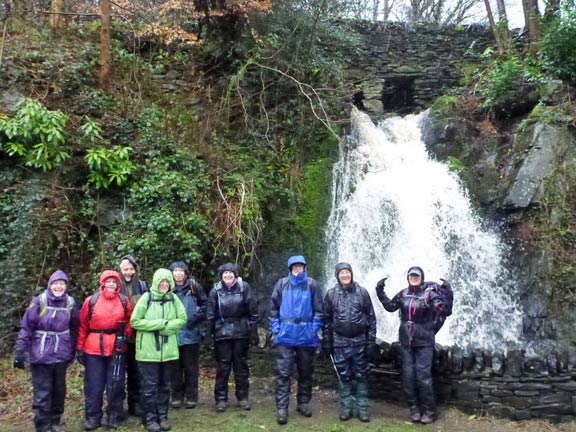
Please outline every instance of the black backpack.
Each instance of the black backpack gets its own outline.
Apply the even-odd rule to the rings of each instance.
[[[90,327],[90,323],[92,316],[94,307],[99,297],[100,293],[98,289],[92,296],[89,303],[89,307],[87,320],[88,328]],[[127,311],[127,296],[118,291],[118,295],[121,301],[124,311],[124,315],[126,315]]]

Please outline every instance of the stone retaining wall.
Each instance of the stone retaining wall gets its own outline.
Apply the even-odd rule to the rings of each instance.
[[[576,413],[576,354],[567,352],[552,353],[545,358],[528,357],[521,351],[511,351],[506,354],[491,354],[478,350],[466,355],[457,349],[438,347],[434,370],[435,382],[439,403],[457,407],[463,411],[480,415],[488,414],[518,420],[538,418],[554,421],[574,421]],[[370,379],[371,398],[384,400],[405,405],[401,384],[401,357],[398,342],[391,345],[384,344],[380,363],[371,370]],[[317,380],[320,385],[336,387],[337,381],[333,370],[329,362],[319,361],[317,365]]]
[[[446,89],[460,85],[461,75],[460,65],[467,61],[475,61],[471,53],[481,53],[488,47],[494,46],[494,40],[489,28],[480,26],[457,26],[439,29],[423,24],[409,26],[399,23],[385,23],[357,22],[355,27],[362,37],[363,47],[359,56],[355,56],[353,65],[347,69],[347,79],[356,84],[357,90],[353,101],[367,112],[377,115],[392,111],[404,113],[427,108],[436,97],[446,93]]]

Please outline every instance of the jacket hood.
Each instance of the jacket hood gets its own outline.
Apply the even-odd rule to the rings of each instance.
[[[409,275],[412,274],[419,274],[421,277],[421,284],[423,284],[425,279],[425,277],[424,272],[422,268],[418,266],[414,266],[410,267],[407,273],[407,279],[409,282]]]
[[[174,291],[175,284],[173,278],[172,273],[169,269],[161,268],[154,273],[152,285],[149,290],[155,295],[161,296],[165,294],[159,291],[159,285],[161,281],[165,279],[169,281],[170,287],[168,293]]]
[[[190,276],[189,268],[187,264],[185,262],[181,261],[176,261],[178,262],[174,262],[169,266],[169,270],[173,272],[176,268],[180,268],[184,270],[185,273],[187,278]]]
[[[105,290],[104,286],[107,279],[111,278],[115,280],[117,284],[116,292],[119,292],[121,288],[121,282],[119,273],[113,270],[106,270],[101,273],[100,277],[99,286],[99,290],[101,293]]]
[[[345,269],[349,270],[352,276],[351,282],[351,286],[354,282],[353,275],[353,271],[351,266],[349,263],[343,262],[339,262],[335,267],[335,275],[338,282],[339,283],[340,283],[339,276],[340,271],[344,270]]]
[[[232,263],[226,263],[219,266],[217,272],[218,270],[219,278],[221,279],[223,274],[225,271],[229,271],[233,272],[235,277],[237,278],[238,276],[238,270],[236,265]]]
[[[288,268],[289,273],[293,264],[304,264],[302,265],[306,266],[306,261],[303,255],[297,255],[295,256],[291,256],[288,260],[288,264],[287,262]]]
[[[64,280],[66,283],[68,289],[68,278],[65,272],[61,270],[56,270],[49,278],[47,288],[50,288],[51,284],[55,281],[60,280]]]

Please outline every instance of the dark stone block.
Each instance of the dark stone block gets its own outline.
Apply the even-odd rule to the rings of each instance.
[[[528,382],[518,382],[516,383],[509,383],[504,385],[503,388],[507,390],[520,391],[548,391],[552,390],[552,385],[549,384]],[[558,384],[561,385],[563,384]]]
[[[526,410],[516,410],[511,417],[513,419],[517,421],[521,421],[528,420],[532,418],[530,411]]]
[[[523,352],[520,350],[512,350],[507,353],[506,360],[505,374],[515,377],[518,377],[522,375],[523,367]]]
[[[559,392],[557,393],[553,393],[541,396],[539,399],[540,404],[545,405],[543,404],[558,403],[570,403],[572,402],[572,398],[570,394],[565,392]]]
[[[554,388],[560,390],[569,392],[574,393],[576,393],[576,381],[569,381],[571,382],[561,383],[556,383],[554,384]]]
[[[502,354],[500,353],[495,353],[492,357],[491,361],[493,374],[499,376],[503,375],[504,371],[504,358]]]
[[[572,403],[555,403],[553,404],[537,405],[530,407],[530,412],[539,416],[549,415],[568,414],[572,413]]]

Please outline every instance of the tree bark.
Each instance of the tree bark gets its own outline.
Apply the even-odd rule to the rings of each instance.
[[[110,49],[111,29],[111,11],[110,0],[100,0],[101,31],[100,32],[100,86],[105,92],[109,91],[112,83],[113,75],[113,68]]]
[[[538,25],[540,14],[538,7],[538,0],[522,0],[523,7],[524,11],[525,20],[525,28],[527,29],[529,36],[529,51],[532,55],[536,55],[538,51],[539,45],[539,25]]]
[[[64,10],[65,3],[64,0],[51,0],[50,12],[52,12],[49,17],[49,24],[52,31],[57,32],[63,30],[66,26],[66,20],[64,16],[60,15]]]
[[[495,38],[496,43],[498,52],[501,57],[505,52],[505,48],[501,37],[499,33],[494,19],[489,0],[484,0],[485,5],[488,19]]]

